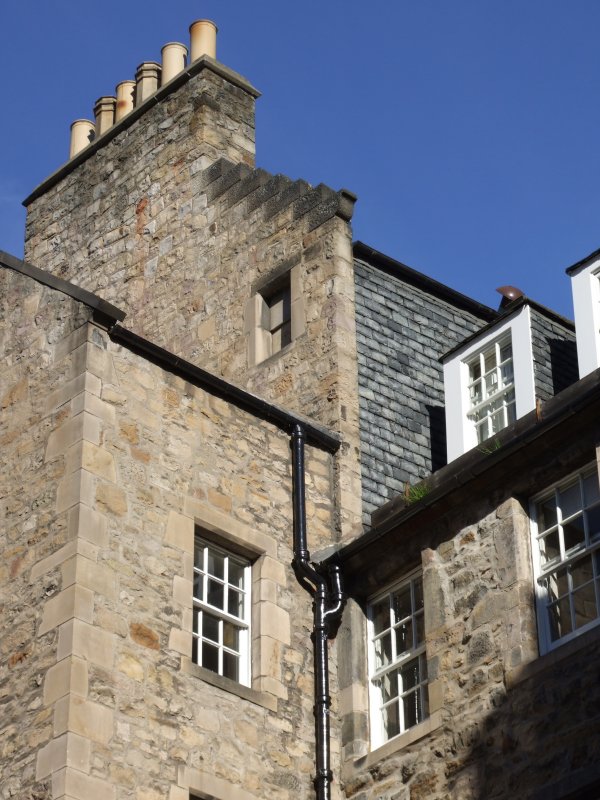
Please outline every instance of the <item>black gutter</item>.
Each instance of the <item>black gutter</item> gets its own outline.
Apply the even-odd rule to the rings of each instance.
[[[290,435],[298,424],[305,429],[308,443],[334,454],[340,447],[341,437],[325,428],[299,415],[287,411],[277,405],[263,399],[177,356],[165,349],[115,323],[108,331],[111,340],[170,372],[201,388],[207,389],[214,395],[231,402],[241,409],[259,418],[269,422]]]
[[[94,294],[65,280],[55,276],[46,271],[13,256],[0,250],[0,265],[31,278],[39,283],[69,296],[85,305],[114,322],[123,320],[126,316],[125,312]]]
[[[488,322],[495,321],[499,315],[497,311],[449,287],[371,247],[360,241],[354,241],[353,246],[353,253],[355,258],[363,260],[403,280],[412,285],[436,296],[457,308],[464,310]]]
[[[302,425],[298,424],[294,428],[291,439],[293,492],[293,557],[292,566],[299,584],[313,597],[313,630],[312,634],[314,661],[315,769],[314,783],[316,800],[330,800],[333,777],[330,758],[330,711],[331,700],[329,692],[328,640],[335,636],[346,601],[343,589],[339,564],[331,563],[325,572],[311,564],[307,543],[306,524],[304,447],[306,436]]]

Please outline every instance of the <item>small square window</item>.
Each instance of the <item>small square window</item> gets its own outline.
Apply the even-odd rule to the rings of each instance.
[[[388,591],[369,602],[368,611],[371,714],[371,724],[373,745],[378,746],[423,721],[428,715],[427,670],[425,647],[422,574],[418,573],[408,577]]]
[[[596,465],[571,477],[534,499],[531,504],[533,553],[541,651],[545,652],[598,624],[600,620],[600,490]]]
[[[192,661],[211,671],[245,685],[250,685],[249,643],[250,639],[250,603],[251,569],[249,561],[211,543],[196,535],[194,553],[193,612],[193,628]]]

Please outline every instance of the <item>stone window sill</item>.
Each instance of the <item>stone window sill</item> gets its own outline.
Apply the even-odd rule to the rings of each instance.
[[[237,695],[241,698],[272,711],[277,712],[278,705],[277,698],[268,693],[256,690],[251,688],[199,666],[193,663],[190,658],[182,657],[181,666],[182,671],[224,691]]]
[[[368,769],[383,759],[387,757],[429,735],[442,725],[442,715],[441,711],[437,711],[421,723],[415,726],[404,733],[397,736],[387,742],[381,746],[373,750],[365,756],[354,760],[353,766],[356,770],[361,769]]]

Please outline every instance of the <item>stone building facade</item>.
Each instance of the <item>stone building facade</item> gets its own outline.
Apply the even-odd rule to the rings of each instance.
[[[350,238],[355,195],[266,173],[254,163],[254,106],[258,93],[246,79],[203,54],[72,158],[27,198],[26,261],[0,254],[2,451],[5,457],[0,595],[0,797],[28,800],[209,800],[312,797],[315,768],[315,628],[310,598],[293,576],[299,500],[289,435],[300,427],[307,437],[305,480],[308,538],[317,576],[336,565],[344,578],[346,605],[340,629],[329,629],[331,783],[317,797],[381,800],[600,798],[598,684],[595,660],[600,612],[599,371],[578,378],[574,325],[523,296],[492,310]],[[592,259],[577,268],[598,277]]]

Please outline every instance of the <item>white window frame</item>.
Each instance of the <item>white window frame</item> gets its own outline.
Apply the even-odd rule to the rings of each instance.
[[[511,341],[513,364],[513,377],[515,396],[515,413],[517,419],[535,409],[535,389],[530,310],[528,305],[523,305],[520,309],[490,328],[483,334],[452,353],[444,363],[444,381],[448,463],[478,445],[476,429],[471,416],[471,401],[468,388],[470,383],[469,366],[478,354],[489,349],[495,342]]]
[[[583,491],[584,481],[594,475],[598,485],[598,466],[594,463],[568,476],[532,498],[530,502],[530,509],[532,544],[532,554],[540,652],[546,653],[577,637],[600,624],[600,523],[595,537],[587,511],[594,509],[600,510],[600,489],[594,502],[587,503]],[[574,585],[571,568],[581,564],[587,557],[591,557],[592,575],[591,583],[594,590],[597,617],[576,628],[575,621]],[[548,609],[551,604],[546,583],[551,576],[562,570],[566,570],[567,591],[560,597],[568,602],[570,632],[553,639]],[[563,524],[582,517],[584,525],[584,541],[566,550]],[[575,512],[563,519],[559,493],[573,486],[578,484],[580,492],[580,504]],[[557,523],[539,531],[537,510],[540,503],[553,498],[557,513]],[[559,555],[545,562],[542,552],[544,539],[555,534]],[[575,588],[581,588],[590,581]]]
[[[370,718],[371,744],[375,748],[404,733],[428,717],[428,688],[424,624],[424,606],[415,609],[415,582],[421,582],[421,598],[423,590],[423,575],[420,569],[410,573],[368,601],[367,614]],[[376,644],[388,630],[390,634],[392,652],[395,651],[395,639],[396,633],[408,619],[411,623],[413,643],[402,655],[391,659],[389,663],[383,667],[377,667]],[[411,662],[415,658],[419,658],[419,676],[417,682],[402,692],[401,675],[397,676],[398,684],[396,697],[384,703],[378,682],[384,676]],[[391,597],[407,586],[411,589],[411,613],[402,620],[394,622]],[[410,726],[405,723],[402,697],[415,694],[419,693],[422,716]],[[376,605],[389,598],[390,626],[375,636],[373,612]],[[383,722],[383,707],[398,704],[399,731],[390,737]],[[417,642],[417,618],[421,618],[422,641]]]
[[[579,373],[579,377],[582,378],[600,367],[600,256],[584,264],[571,274],[571,283],[576,331],[576,339]]]
[[[192,628],[193,646],[193,662],[221,676],[246,686],[251,686],[251,666],[250,662],[251,642],[251,589],[252,581],[250,561],[222,546],[215,544],[197,532],[194,541],[193,624]],[[229,612],[228,605],[230,592],[238,592],[241,596],[242,613],[239,617]],[[211,553],[223,558],[223,577],[217,576],[209,571],[209,557]],[[209,584],[223,587],[223,603],[222,607],[209,602]],[[238,659],[238,677],[234,678],[226,674],[225,659],[228,654]],[[217,652],[217,667],[203,663],[203,643]],[[242,569],[242,587],[229,582],[230,564],[235,564]],[[224,642],[227,626],[232,626],[238,633],[238,650]],[[210,620],[217,625],[217,640],[212,639],[201,630],[204,621]],[[197,588],[200,583],[202,587],[200,598]]]
[[[469,371],[469,381],[468,386],[470,407],[468,415],[476,430],[476,437],[478,441],[484,441],[495,433],[489,430],[493,417],[502,414],[502,429],[512,422],[515,414],[515,400],[514,361],[512,351],[512,342],[510,336],[498,339],[488,347],[481,350],[467,364]],[[492,351],[494,355],[495,366],[486,373],[485,364],[486,358]],[[481,399],[474,403],[472,389],[477,383],[480,387]],[[502,385],[504,373],[510,363],[510,382]],[[502,351],[509,345],[511,353],[509,358],[501,361]],[[476,364],[479,368],[479,377],[474,379],[470,373]],[[493,378],[494,389],[488,390],[488,377]],[[494,404],[501,402],[501,407],[492,413]],[[479,419],[475,419],[476,415],[484,412],[484,416]],[[485,435],[480,438],[480,428]]]

